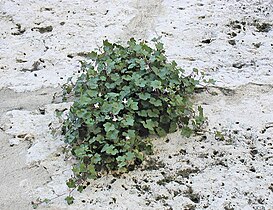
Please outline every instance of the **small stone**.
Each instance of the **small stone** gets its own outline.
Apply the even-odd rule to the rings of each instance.
[[[245,63],[237,62],[239,63],[234,63],[232,66],[232,67],[240,69],[245,66]]]
[[[210,44],[212,41],[212,39],[204,39],[206,40],[202,40],[201,42],[206,44]]]
[[[235,44],[236,46],[236,41],[234,40],[228,40],[228,42],[229,44],[234,46]]]
[[[10,139],[9,142],[9,143],[11,147],[15,145],[19,145],[20,141],[18,138],[12,138],[14,139]]]

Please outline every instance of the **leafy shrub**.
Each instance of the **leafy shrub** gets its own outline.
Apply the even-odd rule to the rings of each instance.
[[[184,76],[184,72],[174,61],[168,62],[163,48],[163,44],[154,39],[155,47],[151,48],[144,42],[137,43],[134,39],[130,39],[125,47],[121,45],[104,41],[99,53],[94,51],[88,54],[87,61],[82,61],[82,74],[75,83],[69,82],[64,86],[64,97],[71,95],[75,98],[63,127],[66,142],[72,146],[72,154],[78,159],[78,163],[73,167],[74,177],[67,181],[67,185],[72,188],[76,188],[81,192],[83,188],[83,182],[89,178],[95,178],[102,173],[111,171],[124,172],[131,170],[143,161],[144,155],[152,152],[152,145],[149,139],[150,135],[164,136],[168,133],[174,132],[180,127],[183,135],[188,136],[204,122],[202,107],[198,107],[199,111],[197,115],[189,98],[194,92],[200,80],[194,78],[199,74],[196,69],[190,76]]]

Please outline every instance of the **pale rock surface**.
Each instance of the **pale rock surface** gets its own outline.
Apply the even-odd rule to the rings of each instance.
[[[21,209],[32,209],[30,202],[38,199],[54,199],[48,204],[42,204],[37,208],[54,210],[69,209],[178,209],[269,210],[273,208],[273,49],[272,29],[273,5],[272,0],[223,0],[219,1],[209,0],[204,1],[192,0],[153,0],[149,1],[135,0],[108,1],[94,0],[33,0],[19,1],[1,0],[0,5],[0,94],[1,129],[0,134],[0,187],[7,190],[0,190],[0,209],[6,210]],[[63,154],[64,143],[60,135],[58,119],[55,115],[55,110],[69,108],[70,104],[51,102],[53,92],[71,76],[76,77],[80,72],[79,60],[83,59],[82,55],[100,46],[103,39],[124,42],[130,38],[150,39],[161,35],[169,58],[175,60],[188,72],[195,68],[205,71],[208,77],[216,80],[216,86],[208,90],[219,93],[215,96],[204,92],[196,95],[193,100],[202,105],[208,118],[207,134],[186,139],[175,133],[164,139],[154,139],[155,154],[140,168],[117,179],[110,175],[94,181],[90,181],[90,186],[82,193],[74,192],[75,203],[68,207],[63,198],[70,192],[64,181],[72,175],[71,166],[74,161],[71,156]],[[226,139],[221,141],[212,134],[220,130]]]

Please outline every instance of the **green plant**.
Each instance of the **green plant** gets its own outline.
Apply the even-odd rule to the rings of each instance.
[[[164,136],[168,133],[174,132],[180,127],[183,135],[189,136],[202,125],[205,120],[202,107],[198,106],[198,111],[194,110],[190,97],[194,92],[201,79],[196,79],[199,74],[195,68],[191,75],[184,76],[184,71],[173,61],[168,63],[163,46],[158,40],[153,40],[156,47],[150,48],[145,41],[138,43],[132,37],[125,46],[104,41],[99,53],[94,51],[87,55],[87,60],[81,62],[83,72],[74,84],[70,79],[64,86],[63,91],[64,100],[71,94],[74,100],[63,127],[63,133],[65,137],[65,141],[71,145],[73,155],[77,158],[78,162],[73,168],[74,177],[68,180],[67,184],[69,188],[76,189],[81,192],[85,188],[84,184],[86,179],[93,179],[105,172],[119,173],[132,170],[143,161],[144,155],[152,153],[152,146],[149,136],[153,135]],[[68,196],[67,200],[70,205],[73,201],[73,197]]]

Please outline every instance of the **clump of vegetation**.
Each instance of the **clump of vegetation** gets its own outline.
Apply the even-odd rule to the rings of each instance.
[[[198,107],[196,111],[190,98],[203,77],[195,68],[191,75],[185,76],[183,70],[173,61],[168,63],[162,43],[154,39],[154,48],[150,47],[144,41],[138,42],[132,38],[128,41],[126,47],[106,40],[99,52],[93,51],[87,55],[87,60],[82,61],[82,74],[74,84],[71,80],[64,86],[64,101],[68,95],[72,95],[74,102],[63,125],[63,132],[66,142],[71,145],[71,151],[78,161],[73,168],[74,176],[67,183],[68,187],[76,189],[81,192],[85,187],[85,181],[100,176],[104,173],[120,173],[132,170],[143,161],[146,154],[152,153],[152,146],[149,136],[153,135],[161,137],[180,129],[183,135],[190,136],[194,131],[198,130],[205,120],[202,107]],[[66,199],[69,204],[73,203],[73,197],[69,195]]]

